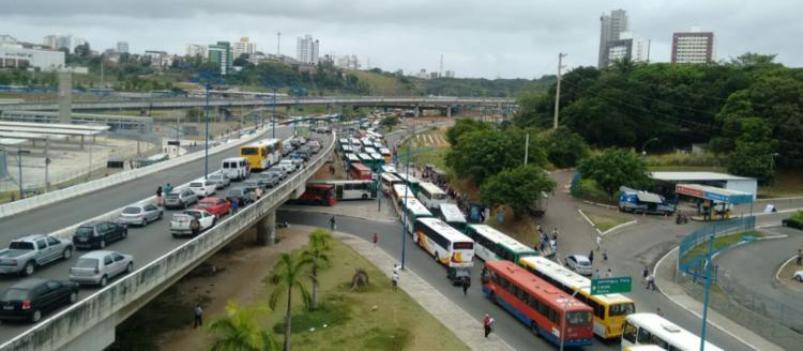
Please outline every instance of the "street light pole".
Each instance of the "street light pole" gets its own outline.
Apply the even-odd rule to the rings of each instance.
[[[276,98],[277,90],[274,86],[273,93],[272,114],[272,138],[276,139]]]
[[[557,79],[555,100],[555,104],[553,120],[553,129],[557,129],[559,124],[558,120],[559,112],[560,90],[562,76],[561,71],[563,67],[562,62],[563,57],[567,56],[567,54],[559,53],[559,58],[557,75]]]
[[[208,82],[205,85],[206,92],[205,97],[205,146],[204,169],[204,179],[207,179],[208,171],[209,142],[209,95],[210,87]]]
[[[713,267],[712,257],[713,245],[716,231],[714,226],[708,244],[708,250],[706,256],[705,280],[704,299],[702,318],[701,334],[700,351],[704,351],[705,346],[707,323],[707,313],[709,301],[709,292],[711,284],[712,265]]]

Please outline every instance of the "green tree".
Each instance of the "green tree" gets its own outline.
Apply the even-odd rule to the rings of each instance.
[[[291,341],[292,299],[293,291],[296,290],[301,294],[302,300],[305,306],[309,306],[310,300],[310,296],[307,288],[303,285],[302,280],[305,276],[306,266],[310,264],[309,260],[300,255],[296,255],[284,253],[281,257],[269,279],[274,288],[269,297],[269,308],[275,309],[281,296],[286,293],[287,297],[287,301],[285,314],[284,351],[290,351],[291,347]]]
[[[648,185],[650,181],[647,172],[646,162],[633,152],[629,150],[614,148],[609,148],[598,154],[587,158],[580,162],[578,169],[582,177],[592,179],[612,198],[614,193],[623,185],[635,187],[642,187]]]
[[[774,175],[774,157],[772,149],[772,144],[768,142],[737,142],[734,151],[730,153],[727,159],[727,168],[729,172],[738,175],[747,176],[756,178],[759,182],[764,183],[771,181]]]
[[[460,137],[465,134],[470,132],[482,130],[489,128],[490,124],[472,119],[461,119],[456,121],[454,125],[447,130],[446,135],[447,141],[453,146],[457,145]]]
[[[556,184],[543,169],[535,165],[526,165],[503,171],[491,177],[481,186],[480,191],[483,202],[491,206],[506,205],[510,206],[513,210],[515,216],[520,216],[528,212],[544,192],[550,192],[554,190]]]
[[[272,351],[279,350],[278,345],[273,335],[265,330],[263,330],[257,321],[257,316],[266,312],[264,307],[256,306],[244,308],[235,302],[231,301],[226,305],[226,315],[215,320],[206,328],[214,334],[214,340],[210,350],[215,351]]]
[[[566,168],[576,166],[579,161],[588,155],[589,151],[589,147],[583,138],[578,134],[573,132],[565,127],[561,127],[556,130],[550,131],[546,139],[546,148],[549,161],[558,168]]]
[[[476,185],[481,185],[485,179],[514,164],[513,155],[511,154],[513,143],[509,136],[496,129],[485,129],[466,133],[459,137],[457,144],[450,148],[446,156],[446,164],[453,169],[458,176],[472,178]]]
[[[319,270],[328,267],[331,261],[329,255],[331,251],[331,245],[332,237],[330,233],[323,229],[315,229],[310,235],[309,244],[303,253],[303,257],[310,262],[311,270],[310,277],[312,281],[312,289],[310,309],[315,309],[318,305],[318,293],[319,285],[318,274]]]
[[[387,128],[388,131],[392,131],[394,127],[400,123],[400,118],[394,115],[390,115],[390,116],[385,117],[381,120],[380,125]]]

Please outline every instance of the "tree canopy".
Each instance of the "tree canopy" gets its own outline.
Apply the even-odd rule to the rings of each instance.
[[[611,197],[623,185],[640,188],[649,184],[650,180],[648,176],[646,164],[639,156],[632,151],[618,148],[609,148],[596,155],[591,156],[580,162],[578,169],[582,177],[592,179]]]
[[[515,215],[519,216],[527,213],[544,192],[551,192],[554,188],[556,184],[551,180],[546,172],[541,168],[535,165],[527,165],[505,170],[487,179],[480,189],[481,196],[484,203],[491,206],[506,205],[510,206],[513,210]]]

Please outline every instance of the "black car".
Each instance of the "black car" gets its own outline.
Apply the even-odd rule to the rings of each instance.
[[[126,238],[128,229],[124,224],[106,221],[84,224],[78,227],[73,238],[73,243],[76,248],[83,249],[91,249],[96,247],[101,249],[105,248],[108,243]]]
[[[42,318],[43,314],[77,302],[79,285],[74,282],[33,278],[29,278],[12,286],[4,292],[0,298],[0,320],[21,320],[33,322],[37,322]]]
[[[241,186],[230,189],[227,193],[226,198],[232,201],[237,201],[241,206],[245,206],[253,203],[256,199],[256,190],[254,187],[246,186]]]

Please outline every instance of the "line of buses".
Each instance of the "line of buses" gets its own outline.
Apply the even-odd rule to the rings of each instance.
[[[622,350],[699,350],[701,341],[698,337],[656,314],[648,313],[637,313],[633,300],[622,294],[590,295],[591,280],[539,254],[536,250],[487,225],[467,223],[465,216],[455,204],[449,202],[445,192],[432,183],[422,181],[411,175],[398,172],[391,167],[383,167],[380,178],[381,190],[392,199],[407,234],[438,263],[446,267],[450,278],[456,277],[460,271],[472,268],[474,255],[483,260],[482,291],[487,298],[504,309],[539,335],[553,344],[574,347],[591,345],[594,335],[606,340],[621,338]],[[720,350],[716,346],[706,343],[706,350]]]

